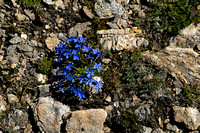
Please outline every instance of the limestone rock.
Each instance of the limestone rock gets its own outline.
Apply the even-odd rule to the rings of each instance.
[[[94,16],[91,11],[86,7],[88,6],[84,6],[83,9],[84,13],[91,19],[95,18],[94,17]]]
[[[35,20],[35,14],[30,11],[32,10],[27,10],[25,9],[24,11],[27,16],[32,20]]]
[[[193,25],[195,24],[190,24],[189,26],[184,29],[181,30],[179,34],[180,35],[175,36],[177,37],[172,37],[170,41],[170,45],[173,46],[183,48],[193,48],[197,45],[199,44],[200,40],[200,24],[197,24],[197,26]]]
[[[43,0],[43,2],[49,5],[52,5],[53,4],[52,0]]]
[[[0,94],[0,114],[1,116],[2,112],[6,111],[6,107],[7,103],[6,102]]]
[[[103,123],[104,123],[107,116],[107,112],[102,109],[88,109],[90,110],[75,111],[71,112],[71,117],[65,121],[67,122],[66,126],[66,132],[73,133],[71,132],[82,133],[88,133],[90,132],[99,133],[103,132]],[[64,119],[68,117],[68,114],[65,115],[67,115]]]
[[[22,41],[20,37],[18,36],[13,37],[11,40],[9,40],[10,43],[15,44],[16,44]]]
[[[89,27],[93,24],[90,22],[86,22],[84,23],[78,23],[73,27],[69,29],[68,34],[70,36],[78,36],[82,35],[84,31],[85,31],[91,30],[91,27]]]
[[[178,122],[183,122],[186,126],[188,129],[192,130],[196,130],[200,125],[200,115],[199,111],[195,108],[190,107],[186,108],[185,107],[173,106],[174,116],[175,121]]]
[[[65,113],[70,112],[70,108],[68,106],[64,105],[63,104],[59,102],[54,100],[53,98],[49,97],[41,97],[43,98],[39,98],[38,102],[33,106],[33,109],[35,121],[36,121],[38,126],[42,132],[46,132],[51,133],[60,132],[61,128],[62,120],[62,115]]]
[[[28,123],[28,115],[27,113],[22,111],[23,110],[15,109],[13,112],[12,110],[8,116],[10,125],[13,127],[13,130],[24,129]]]
[[[18,97],[12,94],[7,94],[8,98],[8,102],[11,103],[15,103],[19,102],[19,99],[17,98]]]
[[[125,11],[123,7],[118,3],[114,0],[97,0],[95,4],[95,11],[97,14],[101,19],[106,18],[111,18],[115,16],[122,16]]]
[[[112,50],[110,49],[116,50],[120,50],[129,49],[138,48],[142,46],[145,41],[145,39],[141,37],[137,37],[136,35],[141,33],[141,30],[137,29],[137,27],[133,27],[132,29],[128,28],[124,29],[118,29],[100,30],[96,33],[100,35],[100,41],[104,46],[105,49]]]
[[[200,68],[199,64],[200,58],[199,54],[194,51],[193,49],[187,48],[182,48],[170,46],[169,47],[165,47],[167,48],[158,52],[148,52],[150,51],[144,52],[142,54],[143,56],[154,65],[158,67],[159,68],[166,70],[169,73],[176,79],[176,83],[177,87],[181,88],[183,85],[184,84],[199,84],[200,82]]]
[[[51,33],[53,34],[50,34],[50,37],[47,37],[45,41],[46,44],[48,49],[51,49],[49,50],[54,51],[56,46],[58,45],[60,41],[59,40],[57,37],[58,36],[57,32],[56,34]]]
[[[150,105],[146,104],[148,105],[141,106],[137,108],[134,112],[137,116],[139,116],[140,121],[141,120],[144,120],[147,116],[151,114],[150,107]]]

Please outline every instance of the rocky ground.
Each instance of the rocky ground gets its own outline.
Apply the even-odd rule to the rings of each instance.
[[[133,25],[133,18],[136,12],[138,17],[145,17],[145,8],[148,8],[148,2],[133,1],[125,0],[98,0],[95,2],[92,0],[53,0],[30,1],[22,0],[0,0],[0,106],[0,132],[23,132],[27,133],[36,132],[70,132],[92,132],[96,133],[103,132],[108,133],[112,132],[169,133],[173,132],[180,133],[198,133],[200,130],[200,106],[199,102],[200,86],[200,24],[195,25],[191,24],[186,28],[181,30],[179,34],[170,38],[169,44],[165,48],[159,49],[149,49],[150,41],[144,37],[145,31]],[[99,48],[103,53],[102,61],[103,65],[103,70],[100,75],[103,82],[103,88],[98,92],[87,92],[85,99],[80,100],[76,97],[62,94],[57,87],[56,82],[56,67],[54,50],[60,41],[65,41],[72,36],[83,36],[87,37],[87,43]]]

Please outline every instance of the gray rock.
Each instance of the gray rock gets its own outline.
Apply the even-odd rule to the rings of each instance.
[[[0,94],[0,116],[4,111],[8,110],[6,108],[7,103],[6,102]]]
[[[38,87],[39,91],[39,96],[42,97],[47,96],[45,95],[49,94],[50,86],[50,84],[43,84],[45,85],[41,85]]]
[[[105,110],[101,109],[87,109],[89,110],[75,111],[71,112],[71,116],[68,120],[69,114],[65,114],[63,118],[66,119],[66,132],[73,133],[71,132],[78,133],[102,133],[103,131],[103,123],[104,123],[107,116],[107,112]]]
[[[68,34],[70,36],[78,36],[82,35],[84,31],[88,31],[92,29],[91,28],[90,26],[93,24],[90,22],[86,22],[84,23],[78,23],[73,27],[69,29]]]
[[[151,133],[152,132],[152,128],[150,127],[143,126],[141,130],[138,132],[143,133]]]
[[[38,45],[36,40],[30,40],[32,41],[27,41],[28,45],[32,46],[33,47],[39,46]]]
[[[193,130],[197,130],[197,129],[200,125],[200,115],[199,111],[195,108],[188,107],[188,108],[176,106],[173,106],[174,116],[175,121],[178,122],[183,122],[186,126],[188,129]]]
[[[171,125],[169,122],[166,127],[168,130],[173,131],[178,133],[179,131],[178,127],[175,125]]]
[[[113,29],[119,29],[119,28],[116,23],[109,22],[105,23],[108,25]]]
[[[33,48],[30,46],[26,44],[20,44],[22,45],[17,45],[17,46],[20,50],[25,52],[29,52],[33,51]]]
[[[26,10],[26,8],[24,11],[27,16],[32,20],[35,20],[35,14],[33,12],[32,14],[30,10]]]
[[[9,45],[7,49],[7,54],[8,56],[12,55],[16,53],[16,47],[18,46],[14,45]]]
[[[114,0],[110,0],[108,3],[106,0],[97,0],[95,4],[95,11],[97,14],[101,19],[106,18],[111,18],[115,16],[122,16],[125,11],[123,7],[118,3]]]
[[[25,129],[25,128],[28,123],[28,115],[27,113],[22,111],[23,110],[15,109],[14,112],[12,110],[8,116],[9,120],[9,124],[13,127],[13,129],[17,130],[20,129]]]
[[[88,6],[84,6],[83,9],[84,13],[91,19],[95,18],[94,17],[94,16],[91,11],[86,7]]]
[[[139,116],[140,121],[141,120],[144,120],[147,116],[151,114],[150,107],[151,106],[147,104],[143,106],[141,106],[134,111],[134,113],[138,116]]]
[[[7,94],[9,104],[10,103],[15,103],[19,102],[19,100],[16,95],[11,94]]]
[[[63,114],[70,112],[70,108],[68,106],[64,105],[63,104],[59,102],[54,100],[53,98],[49,97],[41,97],[36,104],[34,104],[32,108],[34,113],[34,117],[36,122],[38,126],[42,132],[54,133],[58,132],[59,133],[61,129],[62,119]]]
[[[5,30],[1,29],[0,30],[0,37],[3,36],[5,36]]]
[[[152,133],[165,133],[161,128],[157,128],[155,129],[154,129]]]
[[[58,35],[58,39],[64,42],[65,41],[67,41],[67,37],[62,33],[59,33]]]
[[[34,60],[37,60],[42,58],[38,55],[38,54],[37,50],[34,50],[33,52],[33,56]]]
[[[9,62],[6,62],[10,64],[8,65],[16,64],[16,66],[19,62],[18,58],[14,55],[12,56],[6,56],[6,60]]]
[[[20,43],[22,41],[20,37],[18,36],[13,37],[11,40],[9,40],[10,43],[15,44]]]
[[[43,0],[43,2],[49,5],[52,5],[52,3],[53,5],[52,0]]]

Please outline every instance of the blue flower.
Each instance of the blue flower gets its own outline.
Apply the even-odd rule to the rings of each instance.
[[[58,79],[58,87],[61,92],[66,95],[64,90],[62,88],[61,83]]]
[[[77,44],[76,43],[75,48],[81,48],[82,45],[81,44]]]
[[[104,56],[101,54],[101,51],[98,51],[97,56],[98,57]]]
[[[73,41],[75,37],[73,36],[71,37],[69,37],[66,42],[68,43]]]
[[[75,96],[79,96],[79,100],[83,99],[81,98],[86,98],[85,93],[85,91],[81,91],[81,88],[77,89],[75,92]]]
[[[85,71],[85,73],[86,73],[88,78],[93,77],[91,76],[95,76],[94,73],[94,69],[90,69],[88,66],[88,71]]]
[[[79,42],[79,37],[77,37],[73,39],[74,43]]]
[[[84,80],[85,85],[88,85],[93,86],[93,82],[97,81],[92,78],[85,78],[85,82]]]
[[[73,57],[73,60],[79,60],[80,55],[76,54],[78,55],[74,55]]]
[[[94,55],[98,54],[98,49],[96,48],[97,49],[92,49]]]
[[[102,81],[96,82],[98,81],[94,82],[97,84],[92,87],[96,88],[97,91],[104,86],[102,86]]]
[[[90,48],[90,45],[86,46],[84,44],[82,51],[89,52]]]
[[[58,75],[59,69],[59,65],[57,68],[56,75]]]
[[[81,77],[78,77],[79,81],[79,84],[82,84],[85,80],[85,76],[84,78],[82,74]]]
[[[89,60],[90,59],[94,59],[93,55],[90,53],[88,55]]]
[[[93,69],[97,69],[98,71],[99,73],[101,69],[102,71],[101,63],[96,63],[95,61],[95,67],[94,65]]]
[[[67,60],[71,55],[72,54],[68,51],[63,54],[66,58]]]
[[[79,42],[81,43],[86,42],[86,38],[83,38],[82,36],[80,37],[79,38]]]

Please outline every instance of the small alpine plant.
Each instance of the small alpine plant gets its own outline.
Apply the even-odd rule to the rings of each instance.
[[[102,81],[97,81],[93,78],[95,75],[95,73],[99,72],[102,70],[101,63],[98,62],[102,56],[101,50],[100,52],[97,48],[93,48],[92,49],[90,45],[85,45],[86,40],[87,39],[81,36],[79,37],[73,37],[73,36],[68,38],[66,42],[60,42],[56,48],[55,46],[55,54],[57,55],[57,59],[56,61],[58,64],[56,75],[60,77],[57,82],[59,90],[65,95],[66,95],[66,90],[69,91],[76,96],[78,96],[80,100],[84,98],[86,98],[85,93],[87,91],[83,91],[91,87],[96,88],[97,92],[101,87],[102,89]]]

